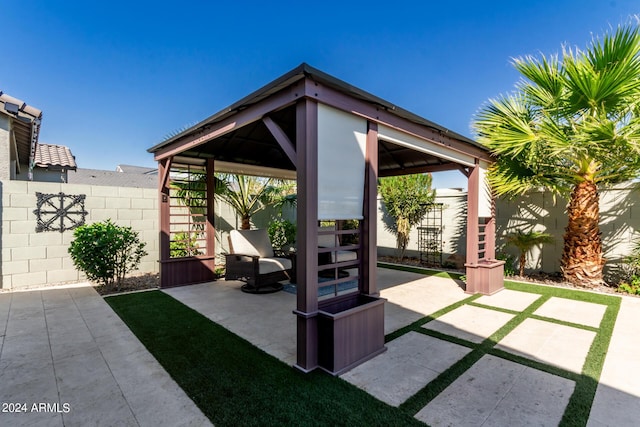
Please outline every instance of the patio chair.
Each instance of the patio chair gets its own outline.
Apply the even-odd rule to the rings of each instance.
[[[280,291],[283,286],[279,281],[291,279],[293,265],[295,260],[280,253],[275,254],[266,229],[258,229],[256,230],[232,230],[229,235],[230,253],[226,255],[226,266],[225,279],[230,280],[238,280],[246,282],[241,288],[243,292],[252,293],[268,293]]]

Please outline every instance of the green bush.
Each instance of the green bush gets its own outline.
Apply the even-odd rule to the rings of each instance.
[[[504,276],[516,276],[515,264],[516,258],[514,255],[504,252],[500,252],[496,255],[496,259],[505,261],[504,268]]]
[[[268,234],[274,249],[281,250],[288,245],[293,244],[296,240],[296,225],[292,223],[292,222],[282,218],[277,218],[272,220],[268,227]]]
[[[201,255],[202,253],[198,248],[197,237],[196,233],[187,233],[183,232],[181,233],[177,233],[174,238],[170,243],[170,258],[181,257],[186,257],[190,256]]]
[[[146,243],[140,241],[138,234],[129,227],[124,227],[113,224],[111,220],[80,226],[74,230],[74,240],[70,243],[69,252],[76,268],[85,273],[89,280],[98,282],[107,287],[115,283],[117,287],[128,272],[137,268],[143,256],[148,255],[144,248]]]

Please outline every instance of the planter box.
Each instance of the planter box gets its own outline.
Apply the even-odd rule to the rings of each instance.
[[[385,351],[384,340],[384,299],[366,295],[356,294],[329,301],[319,307],[318,318],[318,362],[321,368],[335,375],[339,375],[375,356]]]
[[[476,264],[465,264],[466,270],[467,282],[466,293],[474,294],[479,293],[486,295],[491,295],[503,289],[504,289],[504,267],[505,261],[497,260],[483,260]]]

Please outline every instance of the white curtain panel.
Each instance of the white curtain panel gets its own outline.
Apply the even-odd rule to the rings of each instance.
[[[365,158],[367,123],[365,119],[356,116],[319,103],[318,108],[318,220],[363,219],[364,182],[365,178]]]

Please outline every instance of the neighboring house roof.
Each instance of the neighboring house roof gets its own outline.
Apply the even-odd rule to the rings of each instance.
[[[78,168],[75,173],[68,174],[68,183],[75,184],[84,184],[104,186],[134,187],[141,188],[157,188],[158,184],[158,177],[155,175],[151,175],[128,173],[112,171]]]
[[[73,170],[77,169],[75,158],[68,147],[59,145],[43,144],[37,144],[34,162],[35,166],[54,169],[62,169]]]
[[[130,165],[124,165],[122,164],[117,166],[116,171],[118,172],[125,173],[138,174],[157,175],[159,169],[154,168]]]
[[[0,90],[0,112],[14,119],[12,129],[13,129],[16,141],[18,158],[20,164],[29,164],[29,158],[37,143],[38,139],[42,114],[41,110],[28,105],[23,101],[6,94]]]

